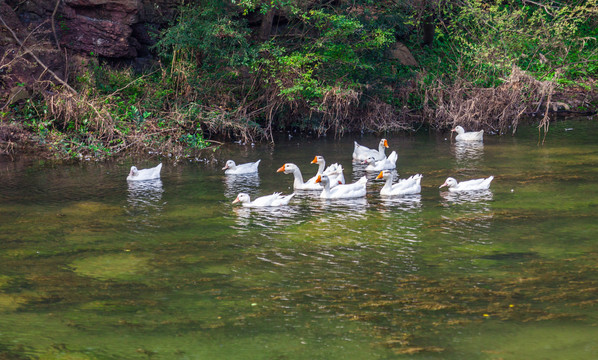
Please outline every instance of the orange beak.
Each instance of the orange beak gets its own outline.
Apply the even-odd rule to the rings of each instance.
[[[321,181],[321,177],[319,174],[317,178],[315,181],[315,183],[320,183]]]
[[[384,145],[387,149],[389,146],[387,141],[385,138],[384,143]]]
[[[438,187],[441,188],[448,185],[446,182],[444,183],[443,184]]]
[[[284,172],[285,170],[285,165],[284,165],[278,169],[277,172]]]
[[[376,179],[380,179],[383,178],[383,171],[381,171],[377,177],[376,178]]]
[[[238,197],[231,203],[234,204],[240,201]]]
[[[313,164],[317,163],[317,156],[315,156],[311,163]]]

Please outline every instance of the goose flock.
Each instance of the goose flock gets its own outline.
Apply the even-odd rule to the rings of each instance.
[[[276,171],[286,174],[294,174],[293,189],[297,191],[319,191],[321,199],[345,199],[366,197],[368,180],[365,175],[352,183],[346,184],[342,165],[337,163],[332,164],[327,167],[323,156],[317,154],[311,162],[318,165],[317,174],[305,181],[298,166],[293,163],[285,163]],[[380,172],[376,178],[386,180],[379,194],[384,197],[413,195],[421,193],[421,186],[422,174],[416,174],[404,179],[399,179],[395,182],[393,171],[396,167],[398,155],[394,150],[387,157],[385,151],[389,147],[387,139],[381,139],[377,150],[366,147],[355,142],[352,158],[354,164],[366,165],[365,172]],[[233,203],[240,203],[245,207],[275,207],[288,205],[297,192],[286,195],[282,195],[279,191],[270,195],[258,197],[252,201],[248,193],[239,193]],[[485,190],[489,189],[493,176],[459,182],[451,176],[438,188],[447,187],[449,192],[465,192]],[[234,160],[228,160],[223,168],[226,175],[252,174],[257,172],[261,160],[237,165]],[[133,165],[126,181],[137,181],[159,179],[162,165],[158,163],[156,167],[139,170]],[[456,141],[483,141],[483,130],[476,132],[466,132],[460,125],[451,130],[457,133]]]

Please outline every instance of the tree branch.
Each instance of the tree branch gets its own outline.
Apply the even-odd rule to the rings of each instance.
[[[54,10],[51,17],[51,24],[54,37],[58,49],[60,52],[61,48],[57,37],[55,26],[55,16],[56,14],[61,0],[56,0],[56,2]]]

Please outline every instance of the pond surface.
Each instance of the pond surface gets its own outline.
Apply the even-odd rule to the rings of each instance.
[[[61,165],[36,160],[0,161],[0,359],[552,359],[593,359],[598,349],[598,122],[573,120],[552,124],[544,145],[538,146],[538,132],[534,126],[521,126],[517,136],[487,137],[482,146],[457,146],[446,134],[388,135],[390,150],[397,150],[400,178],[422,173],[422,194],[388,200],[379,197],[382,181],[369,181],[366,199],[346,201],[323,201],[315,193],[297,194],[288,207],[273,210],[244,208],[230,204],[240,190],[253,196],[292,192],[292,177],[275,171],[286,162],[296,163],[308,179],[318,170],[310,162],[317,153],[343,165],[348,183],[364,174],[350,163],[354,140],[374,148],[380,139],[372,136],[310,139],[286,138],[275,145],[228,145],[198,161],[178,163],[163,159],[162,180],[127,185],[125,179],[132,163],[141,168],[154,166],[159,160],[127,159],[116,162]],[[456,196],[437,189],[449,175],[461,180],[495,175],[490,191]],[[262,159],[259,177],[230,177],[219,170],[230,157],[240,163]]]

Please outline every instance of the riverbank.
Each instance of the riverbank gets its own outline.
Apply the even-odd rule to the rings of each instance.
[[[291,133],[296,137],[317,137],[327,135],[316,128],[307,129],[290,127],[271,133],[266,137],[263,132],[250,133],[244,136],[236,136],[227,132],[209,131],[199,128],[194,131],[189,131],[189,123],[181,122],[173,122],[167,127],[162,120],[148,116],[139,127],[112,129],[112,140],[107,143],[94,135],[98,130],[87,133],[88,126],[77,129],[57,129],[51,118],[45,121],[11,120],[5,117],[0,124],[0,154],[12,156],[23,154],[33,154],[44,159],[67,160],[100,160],[142,154],[147,157],[159,157],[164,156],[175,159],[185,159],[199,157],[207,151],[216,151],[220,145],[230,142],[248,143],[261,141],[272,142],[281,133]],[[589,121],[595,121],[593,117],[598,109],[598,93],[578,87],[572,87],[553,92],[549,102],[529,104],[517,117],[502,125],[509,131],[502,129],[498,117],[493,123],[486,121],[482,125],[470,120],[458,122],[471,129],[484,128],[489,136],[507,136],[516,135],[517,125],[523,123],[530,123],[538,126],[540,135],[545,135],[550,127],[550,122],[569,117],[588,116]],[[394,133],[426,131],[447,132],[453,123],[439,117],[434,121],[426,120],[423,112],[418,113],[410,112],[408,119],[385,125],[395,129]],[[362,128],[330,136],[349,136],[366,133],[386,134],[394,132],[381,129]],[[474,115],[476,111],[472,110],[467,116]],[[203,138],[208,132],[211,137]],[[131,125],[125,122],[124,126]]]
[[[515,134],[518,124],[532,117],[546,134],[551,121],[562,114],[594,114],[598,108],[598,43],[598,20],[593,2],[585,1],[574,7],[562,4],[549,9],[540,4],[466,3],[423,6],[379,3],[343,2],[327,5],[309,5],[275,1],[267,5],[256,2],[210,2],[180,7],[173,3],[162,19],[144,3],[118,2],[108,7],[85,0],[74,3],[57,2],[54,8],[33,6],[36,0],[27,6],[13,1],[1,2],[0,55],[0,149],[3,153],[34,152],[42,156],[61,159],[103,159],[134,153],[185,158],[227,142],[274,142],[275,134],[291,131],[295,134],[337,136],[353,133],[389,133],[427,129],[444,132],[457,125],[498,135]],[[86,41],[72,41],[75,34]]]

